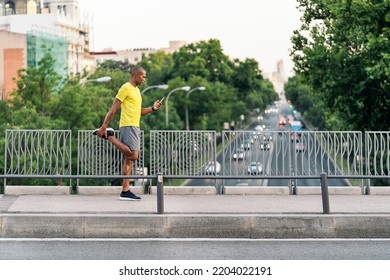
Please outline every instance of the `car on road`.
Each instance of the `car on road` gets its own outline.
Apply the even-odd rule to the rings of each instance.
[[[250,140],[244,140],[242,144],[241,143],[241,148],[245,150],[249,150],[251,148],[251,144]]]
[[[206,174],[210,174],[215,175],[220,173],[221,171],[221,164],[217,161],[209,161],[205,167],[205,172]]]
[[[304,152],[306,147],[305,146],[304,142],[303,144],[302,141],[297,141],[295,144],[295,151],[298,152]]]
[[[251,162],[248,166],[248,168],[247,170],[248,174],[253,175],[258,175],[263,173],[263,166],[261,162],[253,161],[255,162]]]
[[[269,150],[270,148],[270,143],[268,142],[261,142],[260,145],[260,149],[263,150]]]
[[[264,125],[259,124],[255,126],[254,129],[256,131],[262,131],[264,129],[263,126]]]
[[[272,139],[271,131],[270,130],[266,128],[262,133],[263,140],[266,141],[272,141],[273,137]]]
[[[244,159],[245,155],[245,150],[243,149],[238,149],[234,152],[233,156],[233,159],[241,160]]]

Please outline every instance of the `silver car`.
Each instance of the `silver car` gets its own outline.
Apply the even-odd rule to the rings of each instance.
[[[221,164],[217,161],[209,161],[205,168],[205,172],[206,174],[210,174],[215,175],[220,173],[221,171]]]
[[[243,160],[245,156],[245,152],[244,149],[237,149],[233,155],[233,159],[242,160]]]
[[[253,175],[258,175],[263,173],[263,167],[262,163],[258,162],[251,162],[248,166],[248,174]]]

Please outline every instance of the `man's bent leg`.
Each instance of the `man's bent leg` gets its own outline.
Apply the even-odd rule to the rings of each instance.
[[[133,151],[125,144],[115,137],[113,136],[109,136],[108,139],[108,141],[112,143],[123,155],[126,158],[128,158],[132,160],[137,160],[138,158],[138,151]]]

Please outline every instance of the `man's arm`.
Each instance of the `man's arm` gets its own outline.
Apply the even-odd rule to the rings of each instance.
[[[162,106],[162,102],[158,100],[156,100],[153,105],[152,107],[148,108],[142,108],[141,111],[141,115],[145,115],[157,110],[159,110]]]
[[[120,107],[122,103],[119,99],[115,98],[115,99],[110,109],[106,115],[106,116],[102,125],[99,129],[97,133],[98,136],[100,137],[104,136],[107,137],[107,132],[106,130],[109,124],[115,115],[116,112]]]

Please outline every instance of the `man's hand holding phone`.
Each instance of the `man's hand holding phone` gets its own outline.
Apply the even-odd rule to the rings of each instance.
[[[164,97],[160,100],[156,100],[153,105],[152,110],[153,111],[158,110],[162,107],[163,103],[162,103],[165,97]]]

